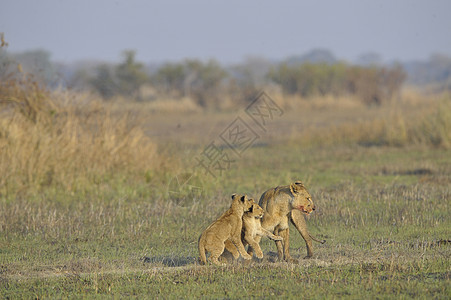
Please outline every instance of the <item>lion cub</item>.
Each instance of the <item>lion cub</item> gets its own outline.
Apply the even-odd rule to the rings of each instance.
[[[206,229],[200,236],[198,244],[201,262],[205,264],[207,263],[206,252],[210,252],[210,261],[218,265],[220,264],[218,259],[224,251],[226,241],[229,240],[234,248],[237,249],[244,259],[250,260],[252,258],[246,251],[241,240],[242,218],[244,213],[248,211],[252,206],[253,202],[245,195],[232,194],[232,203],[229,209],[218,219],[209,226]]]
[[[243,222],[242,235],[242,240],[244,247],[248,244],[254,249],[258,258],[263,258],[263,253],[259,245],[259,238],[256,242],[256,237],[266,236],[271,239],[277,241],[283,240],[283,238],[275,235],[261,226],[261,219],[263,218],[264,212],[263,208],[261,207],[252,199],[252,205],[249,211],[245,212],[242,218]],[[238,259],[239,254],[233,244],[228,240],[225,244],[226,249],[233,255],[234,259]]]

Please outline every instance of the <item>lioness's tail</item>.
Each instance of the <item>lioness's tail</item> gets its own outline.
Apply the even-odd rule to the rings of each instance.
[[[202,264],[207,264],[207,262],[205,250],[205,241],[203,233],[199,238],[198,245],[199,252],[200,258],[201,265]]]
[[[310,238],[315,241],[320,243],[323,244],[327,241],[325,240],[319,240],[317,239],[309,233]]]

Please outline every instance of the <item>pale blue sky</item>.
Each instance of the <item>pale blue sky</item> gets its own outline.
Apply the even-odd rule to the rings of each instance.
[[[347,0],[277,1],[255,0],[207,1],[91,0],[0,0],[0,28],[9,44],[8,51],[15,52],[40,48],[51,51],[53,60],[71,62],[84,59],[115,61],[120,60],[120,53],[125,49],[135,49],[139,59],[147,63],[179,60],[185,58],[215,58],[224,63],[238,62],[248,55],[256,55],[274,59],[281,59],[291,55],[300,55],[317,48],[328,49],[339,58],[353,61],[363,53],[374,52],[380,54],[385,61],[398,60],[426,59],[433,53],[451,54],[451,0],[402,0],[385,1]]]

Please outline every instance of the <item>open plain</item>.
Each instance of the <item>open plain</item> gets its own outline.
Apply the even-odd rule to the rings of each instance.
[[[159,111],[150,103],[109,103],[90,100],[89,96],[42,92],[29,88],[25,102],[3,108],[0,132],[0,298],[128,297],[177,298],[298,298],[317,299],[347,297],[354,298],[399,298],[446,299],[451,296],[451,134],[451,109],[449,95],[419,95],[375,107],[333,99],[285,101],[281,95],[271,95],[280,109],[279,113],[266,117],[264,126],[260,126],[246,112],[246,104],[226,111],[185,110]],[[290,226],[290,251],[298,263],[278,262],[274,242],[264,238],[261,243],[265,259],[248,264],[239,261],[223,267],[199,265],[197,243],[200,233],[229,206],[231,193],[244,193],[256,199],[269,188],[302,180],[311,194],[317,208],[307,221],[311,234],[328,242],[314,245],[315,256],[305,260],[306,248],[301,236]],[[238,122],[248,130],[243,139],[232,136]],[[215,163],[204,159],[212,157],[214,149]]]

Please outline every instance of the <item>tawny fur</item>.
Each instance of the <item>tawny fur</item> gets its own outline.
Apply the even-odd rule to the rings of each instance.
[[[224,250],[226,240],[230,240],[232,244],[236,247],[243,258],[248,260],[252,258],[246,251],[242,243],[241,238],[242,220],[243,214],[251,208],[253,202],[245,195],[232,194],[232,203],[229,209],[219,218],[210,225],[200,236],[198,244],[200,257],[200,261],[205,264],[207,263],[206,252],[210,252],[210,256],[209,260],[213,263],[219,265],[218,259]]]
[[[248,244],[254,249],[258,258],[263,258],[263,253],[260,247],[259,242],[261,237],[265,236],[273,240],[282,240],[282,238],[265,229],[261,225],[261,220],[264,215],[264,211],[255,201],[249,211],[244,213],[242,220],[243,220],[242,235],[242,240],[244,247]],[[233,255],[234,259],[238,259],[239,254],[235,246],[228,240],[225,244],[226,249]],[[257,243],[256,238],[257,236],[260,237]]]
[[[262,227],[267,230],[282,237],[284,241],[275,241],[277,247],[279,260],[294,261],[289,252],[289,228],[288,224],[290,220],[306,242],[307,250],[307,254],[306,258],[313,257],[313,251],[312,240],[323,243],[326,241],[320,241],[312,237],[308,231],[306,223],[303,215],[311,213],[315,208],[311,196],[300,180],[286,186],[280,186],[270,189],[263,193],[260,199],[259,204],[265,211],[262,221]],[[260,242],[258,236],[256,242]],[[249,253],[252,254],[252,249],[250,249]]]

